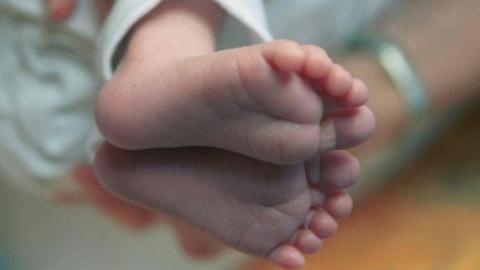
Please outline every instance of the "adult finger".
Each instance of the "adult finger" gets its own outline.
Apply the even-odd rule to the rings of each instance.
[[[50,19],[56,22],[62,22],[66,20],[73,12],[75,8],[76,4],[76,0],[44,0],[45,2],[47,12]]]

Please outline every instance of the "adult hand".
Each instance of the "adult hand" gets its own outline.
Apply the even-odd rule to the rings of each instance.
[[[78,0],[44,0],[48,14],[50,19],[56,22],[62,22],[68,19],[74,11]],[[100,21],[104,19],[110,10],[115,0],[96,0],[95,3]]]
[[[161,221],[161,217],[153,212],[117,198],[112,195],[101,185],[95,176],[90,166],[80,166],[74,170],[73,175],[74,179],[80,187],[86,201],[93,204],[99,210],[119,223],[124,225],[133,230],[143,230]]]
[[[133,230],[139,231],[147,229],[163,222],[171,225],[174,229],[178,242],[186,254],[197,259],[209,259],[218,254],[222,251],[223,245],[213,238],[193,227],[181,221],[159,213],[154,212],[115,197],[102,186],[95,176],[91,167],[86,165],[77,167],[72,174],[74,178],[81,188],[79,193],[64,193],[57,197],[56,201],[67,203],[84,202],[91,203],[103,213],[119,223]]]

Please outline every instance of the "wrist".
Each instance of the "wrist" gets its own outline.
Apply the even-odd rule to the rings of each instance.
[[[432,102],[432,112],[438,114],[463,101],[470,98],[474,92],[480,88],[478,77],[480,73],[480,55],[478,51],[478,45],[480,41],[480,31],[476,30],[480,27],[480,18],[477,11],[480,6],[478,1],[463,0],[459,1],[443,1],[433,1],[422,3],[413,3],[398,16],[394,16],[392,20],[381,30],[399,41],[417,65],[419,71],[423,77]],[[459,16],[463,20],[458,20]]]

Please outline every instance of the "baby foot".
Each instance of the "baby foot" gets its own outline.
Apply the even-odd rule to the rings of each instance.
[[[311,45],[302,45],[289,41],[275,41],[270,43],[223,51],[202,56],[178,60],[177,62],[162,66],[160,60],[140,59],[137,64],[125,64],[120,67],[113,79],[99,94],[97,109],[97,124],[107,140],[118,147],[126,149],[169,148],[192,146],[204,146],[224,149],[276,164],[284,165],[296,164],[312,158],[316,153],[323,153],[333,149],[344,149],[360,143],[370,135],[373,129],[373,116],[368,108],[361,106],[369,95],[367,89],[361,81],[352,78],[350,74],[331,60],[321,48]],[[350,109],[347,113],[332,113],[331,117],[325,118],[326,112]],[[149,61],[156,63],[148,65]]]
[[[97,175],[112,192],[124,198],[143,205],[175,216],[213,235],[228,245],[246,253],[267,258],[285,268],[299,268],[305,263],[302,253],[312,253],[318,251],[323,241],[334,233],[338,226],[337,222],[348,215],[352,207],[352,199],[341,190],[353,184],[359,176],[359,162],[344,151],[332,151],[321,157],[322,177],[317,184],[308,183],[303,165],[287,166],[279,166],[259,161],[240,155],[221,150],[202,148],[192,148],[171,150],[167,149],[136,151],[126,151],[104,143],[97,154],[95,165]]]

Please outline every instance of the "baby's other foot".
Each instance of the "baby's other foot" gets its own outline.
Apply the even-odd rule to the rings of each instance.
[[[202,56],[179,60],[168,65],[160,65],[161,61],[143,59],[137,63],[124,62],[112,81],[100,92],[97,109],[97,123],[107,140],[118,147],[126,149],[171,148],[190,146],[206,146],[224,149],[276,164],[287,165],[300,163],[326,151],[351,147],[365,140],[373,131],[373,117],[371,111],[362,105],[368,97],[368,90],[361,81],[352,78],[346,70],[334,63],[321,48],[311,45],[300,45],[291,41],[276,41],[249,47],[227,50]],[[339,112],[344,109],[349,109],[349,113]],[[151,66],[148,61],[154,61]]]
[[[313,253],[319,250],[324,240],[334,234],[338,226],[337,222],[348,215],[352,207],[351,198],[341,190],[353,184],[359,176],[359,162],[345,151],[336,151],[325,154],[322,166],[322,177],[315,184],[306,180],[304,165],[286,166],[278,166],[221,150],[202,148],[178,149],[174,150],[164,149],[137,151],[122,150],[105,143],[98,152],[95,166],[97,175],[112,192],[124,198],[143,205],[175,216],[211,234],[230,246],[246,253],[267,258],[283,267],[291,269],[302,267],[304,260],[303,253]]]

